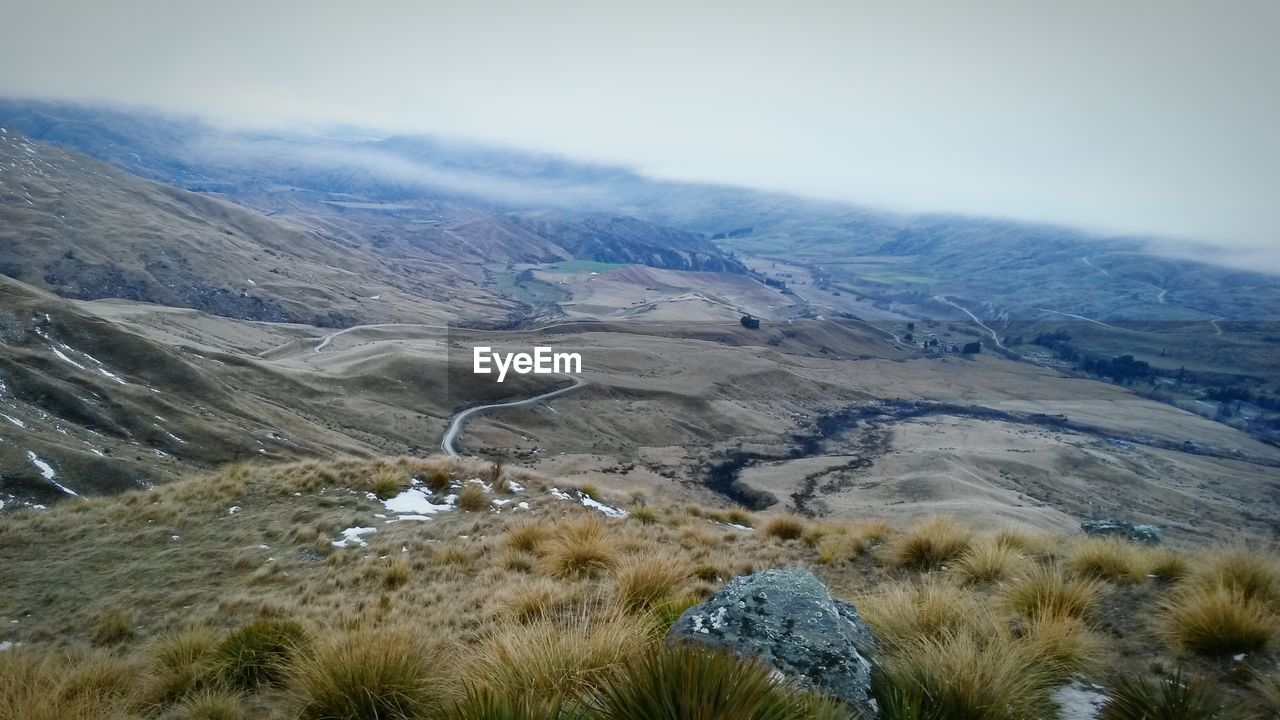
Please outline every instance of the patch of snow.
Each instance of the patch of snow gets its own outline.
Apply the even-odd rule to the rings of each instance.
[[[444,510],[450,510],[456,499],[456,495],[450,495],[444,499],[444,504],[434,504],[427,493],[417,488],[410,488],[383,502],[388,511],[399,514],[431,515]]]
[[[10,416],[6,414],[0,413],[0,417],[2,417],[10,422],[20,428],[26,428],[26,424],[22,421],[16,418]]]
[[[356,544],[361,547],[367,546],[367,542],[361,536],[377,532],[375,527],[353,527],[341,531],[342,538],[331,543],[335,547],[343,548],[347,547],[351,544]]]
[[[608,517],[613,518],[624,518],[629,516],[629,513],[625,510],[608,506],[595,500],[588,495],[582,493],[581,501],[584,506],[596,509]]]
[[[410,514],[406,514],[404,515],[398,515],[396,519],[388,520],[387,523],[393,523],[399,520],[422,521],[428,521],[432,518],[426,515]]]
[[[1098,686],[1077,681],[1057,689],[1053,694],[1053,700],[1059,707],[1059,720],[1096,720],[1099,716],[1103,707],[1107,704],[1109,698],[1101,692]]]
[[[511,502],[509,499],[496,498],[492,500],[492,505],[499,507],[503,506]]]
[[[96,448],[91,448],[91,450],[94,454],[99,456],[101,457],[105,457],[105,456],[104,452],[100,449]]]
[[[551,495],[559,499],[572,501],[574,499],[566,493],[558,489],[553,487],[549,491]]]
[[[228,509],[227,514],[229,515],[233,515],[241,510],[241,506],[233,506]]]
[[[49,349],[60,359],[82,370],[86,370],[87,368],[69,357],[53,346]]]
[[[520,493],[524,492],[524,487],[515,481],[511,480],[507,480],[507,484],[511,491],[515,493]]]
[[[523,501],[517,504],[517,509],[528,510],[530,506],[528,502]]]
[[[4,641],[0,643],[0,652],[4,652],[8,651],[16,646],[17,644],[11,641]]]

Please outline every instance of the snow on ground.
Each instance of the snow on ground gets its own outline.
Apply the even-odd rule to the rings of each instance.
[[[56,473],[52,466],[38,457],[35,452],[28,450],[28,456],[31,461],[40,471],[43,477],[63,492],[70,495],[79,497],[78,493],[59,483],[55,480]]]
[[[395,496],[382,502],[388,511],[399,514],[412,514],[420,516],[431,515],[444,510],[452,509],[453,503],[456,499],[456,495],[451,495],[445,498],[443,504],[432,503],[430,496],[426,491],[415,487],[411,487]]]
[[[2,417],[10,422],[20,428],[26,428],[26,424],[22,421],[16,418],[10,416],[6,414],[0,413],[0,417]]]
[[[586,507],[596,509],[606,516],[612,518],[623,518],[628,517],[629,513],[622,509],[609,506],[599,502],[588,495],[579,491],[575,491],[579,497],[580,503]],[[570,494],[553,487],[549,492],[555,497],[564,500],[574,501],[574,499]]]
[[[353,544],[362,547],[367,546],[368,543],[363,539],[363,535],[371,534],[377,532],[376,528],[370,527],[353,527],[341,531],[342,538],[331,543],[335,547],[344,548]]]
[[[85,366],[72,359],[63,353],[58,349],[54,347],[50,347],[50,349],[55,355],[57,357],[65,362],[70,364],[82,370],[88,370]]]
[[[1059,720],[1096,720],[1109,699],[1106,695],[1101,692],[1098,686],[1077,681],[1057,689],[1053,695],[1053,699],[1060,709]]]

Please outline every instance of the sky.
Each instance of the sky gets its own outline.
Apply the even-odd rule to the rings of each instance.
[[[193,2],[182,0],[6,0],[0,29],[0,95],[127,103],[195,114],[238,126],[287,127],[304,123],[351,123],[388,130],[451,135],[628,166],[661,178],[723,182],[910,212],[955,212],[1061,223],[1098,231],[1158,235],[1204,241],[1266,256],[1280,263],[1280,1],[1076,0],[904,0],[890,3],[849,0],[622,2],[568,0],[435,2],[292,0]]]

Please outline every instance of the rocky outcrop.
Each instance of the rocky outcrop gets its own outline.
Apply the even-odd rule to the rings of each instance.
[[[876,709],[870,690],[874,636],[851,604],[831,598],[825,586],[808,570],[769,570],[733,579],[710,599],[685,611],[672,627],[667,641],[699,644],[759,660],[775,668],[797,686],[810,688],[838,698],[865,717],[875,717]]]
[[[1121,537],[1133,542],[1151,545],[1160,544],[1163,539],[1163,531],[1159,526],[1148,524],[1135,524],[1127,521],[1109,520],[1089,520],[1081,523],[1081,529],[1086,535],[1100,537]]]

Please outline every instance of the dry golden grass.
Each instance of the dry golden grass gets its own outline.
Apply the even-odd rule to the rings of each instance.
[[[603,519],[593,514],[563,521],[557,524],[547,546],[543,559],[545,567],[553,574],[561,577],[594,576],[612,568],[617,562],[616,542]]]
[[[800,539],[805,533],[808,528],[808,523],[802,517],[792,514],[779,514],[768,517],[761,529],[764,535],[785,541]]]
[[[458,493],[456,504],[459,509],[470,512],[482,512],[490,509],[490,497],[483,487],[475,483],[467,483]]]
[[[92,627],[92,640],[95,645],[102,646],[117,644],[132,637],[134,633],[135,620],[132,613],[122,608],[113,608],[100,613],[94,617]]]
[[[1000,636],[980,636],[965,632],[954,632],[918,639],[886,660],[885,681],[890,687],[885,717],[981,718],[985,720],[1022,720],[1054,716],[1049,700],[1049,691],[1055,680],[1053,673],[1043,667],[1031,646]],[[917,714],[902,714],[904,706],[913,706],[922,711]]]
[[[383,467],[375,471],[369,483],[369,489],[379,498],[384,500],[395,496],[408,488],[410,484],[410,476],[402,470],[394,467]]]
[[[1168,548],[1148,548],[1144,550],[1146,558],[1146,565],[1149,573],[1162,581],[1176,581],[1185,578],[1189,572],[1190,564],[1186,556],[1176,550]]]
[[[524,623],[539,620],[548,620],[559,616],[563,610],[579,600],[572,588],[565,583],[547,578],[538,578],[503,589],[494,599],[500,617]]]
[[[1085,538],[1074,543],[1068,552],[1066,558],[1067,567],[1077,575],[1124,584],[1139,583],[1146,580],[1148,569],[1148,557],[1142,548],[1122,539],[1114,538]]]
[[[885,585],[870,593],[857,597],[854,603],[877,637],[891,647],[902,647],[923,638],[938,637],[949,633],[962,632],[983,635],[999,632],[999,623],[989,610],[989,603],[979,594],[941,578],[930,577],[917,582],[899,581]]]
[[[406,557],[403,554],[389,559],[386,563],[383,576],[383,584],[389,589],[396,589],[401,587],[408,583],[412,572],[411,565]]]
[[[220,635],[210,628],[202,627],[159,636],[146,647],[146,654],[152,660],[137,685],[142,704],[148,707],[160,707],[174,703],[195,692],[215,684],[216,667],[212,660],[212,652],[220,640]]]
[[[1022,630],[1021,641],[1028,646],[1038,665],[1054,675],[1057,679],[1064,682],[1072,676],[1092,669],[1099,660],[1103,646],[1103,640],[1087,626],[1083,619],[1067,616],[1043,616],[1030,621]]]
[[[1046,535],[1013,528],[1007,528],[997,531],[993,537],[995,543],[999,545],[1017,550],[1030,557],[1044,557],[1054,554],[1058,541],[1054,538]]]
[[[250,717],[239,694],[224,688],[208,688],[196,692],[185,698],[177,707],[176,717],[185,720],[246,720]]]
[[[403,626],[383,626],[347,631],[325,639],[294,662],[291,669],[289,691],[299,720],[368,720],[422,717],[445,708],[453,695],[448,680],[450,648],[425,641],[419,629]]]
[[[585,610],[573,618],[529,623],[504,623],[498,625],[478,641],[468,654],[463,674],[474,687],[501,695],[553,698],[577,692],[600,680],[629,660],[647,654],[657,642],[652,621],[642,616],[610,612],[590,613]]]
[[[1254,550],[1243,546],[1210,549],[1192,558],[1186,580],[1191,585],[1203,588],[1224,588],[1237,592],[1246,599],[1260,601],[1280,611],[1280,565],[1274,553]]]
[[[102,653],[78,654],[44,653],[25,648],[14,648],[0,654],[0,717],[15,720],[98,720],[104,718],[122,718],[134,702],[134,678],[139,668],[128,662]]]
[[[969,548],[972,534],[968,528],[954,519],[943,517],[934,517],[919,523],[889,546],[888,556],[893,564],[903,567],[922,570],[936,569],[960,556]]]
[[[1032,561],[1019,549],[988,540],[974,543],[958,557],[954,564],[953,571],[963,582],[972,584],[995,583],[1004,581],[1029,569]]]
[[[510,547],[523,552],[537,554],[550,534],[544,523],[531,520],[523,520],[508,525],[504,539],[504,543]]]
[[[1012,580],[1004,589],[1004,601],[1010,609],[1034,620],[1063,617],[1082,618],[1090,613],[1103,591],[1102,585],[1096,580],[1071,576],[1055,566],[1036,565]]]
[[[621,607],[633,613],[650,609],[660,601],[683,594],[692,577],[692,569],[681,560],[659,555],[632,556],[622,561],[615,570],[614,583],[614,597]]]
[[[1260,650],[1268,646],[1280,630],[1280,617],[1260,599],[1248,595],[1237,587],[1192,585],[1176,593],[1164,603],[1164,629],[1175,646],[1197,653],[1208,655],[1221,655]]]

